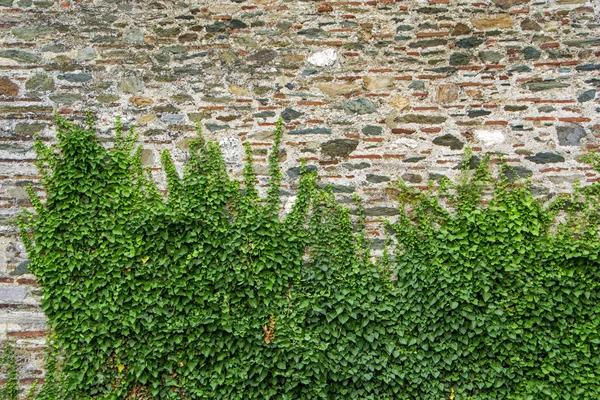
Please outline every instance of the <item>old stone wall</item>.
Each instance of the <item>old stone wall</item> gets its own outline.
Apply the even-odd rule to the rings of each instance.
[[[180,163],[198,121],[207,136],[221,141],[232,175],[240,174],[243,159],[241,143],[249,140],[254,150],[258,169],[264,179],[267,152],[276,120],[282,115],[287,126],[281,158],[287,192],[292,194],[302,157],[319,170],[322,184],[331,184],[342,202],[356,192],[368,200],[367,211],[375,238],[379,216],[394,215],[388,183],[400,177],[417,187],[453,174],[467,145],[476,153],[501,153],[519,176],[531,177],[535,194],[544,198],[569,189],[574,181],[593,182],[598,177],[577,158],[584,152],[598,150],[600,103],[596,94],[600,81],[600,3],[596,0],[370,0],[325,2],[285,0],[122,1],[118,0],[0,0],[0,342],[8,338],[17,341],[22,378],[40,377],[45,318],[38,308],[40,292],[27,268],[26,256],[10,220],[28,203],[23,187],[38,180],[33,149],[34,135],[53,141],[52,113],[56,112],[77,119],[88,109],[97,116],[102,138],[110,142],[115,116],[120,115],[125,126],[135,123],[140,135],[144,164],[155,168],[157,180],[163,179],[159,167],[159,151],[170,148]]]

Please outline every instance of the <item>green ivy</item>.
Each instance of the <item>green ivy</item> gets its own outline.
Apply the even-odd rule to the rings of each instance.
[[[309,399],[457,399],[600,398],[598,226],[598,186],[576,187],[575,194],[544,205],[532,198],[527,182],[510,182],[504,163],[495,175],[486,158],[472,171],[467,153],[460,179],[421,192],[398,182],[400,217],[386,224],[387,244],[381,257],[371,255],[359,198],[352,211],[338,204],[330,190],[317,190],[317,176],[303,167],[292,211],[281,217],[279,196],[282,177],[277,158],[284,131],[280,120],[268,161],[270,176],[264,199],[258,193],[250,145],[245,144],[246,162],[241,183],[229,177],[218,144],[204,139],[199,128],[183,172],[179,174],[168,151],[160,156],[168,187],[166,197],[158,190],[148,168],[143,168],[135,131],[124,132],[118,119],[114,145],[107,150],[96,137],[92,118],[84,129],[57,116],[58,143],[51,147],[35,144],[46,195],[44,203],[29,189],[35,214],[25,213],[21,221],[22,237],[44,294],[42,302],[54,339],[40,399],[243,399],[252,398]]]

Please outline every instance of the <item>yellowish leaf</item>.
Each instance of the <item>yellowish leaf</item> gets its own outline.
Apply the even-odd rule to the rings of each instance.
[[[145,256],[141,258],[142,263],[146,264],[145,263],[149,260],[149,257],[147,256]]]

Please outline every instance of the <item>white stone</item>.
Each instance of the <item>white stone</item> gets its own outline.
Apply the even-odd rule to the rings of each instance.
[[[482,142],[487,146],[493,146],[504,142],[505,138],[504,134],[500,131],[491,131],[481,130],[475,132],[475,137]]]
[[[336,49],[330,48],[325,50],[315,53],[308,57],[307,61],[311,64],[317,66],[321,67],[330,66],[334,64],[337,58]]]
[[[417,147],[418,146],[418,142],[414,140],[406,138],[400,138],[394,141],[395,145],[407,147],[413,149]]]
[[[219,140],[219,144],[223,155],[224,161],[228,164],[236,164],[241,162],[242,158],[242,145],[240,140],[236,137],[228,136],[229,137],[224,137]]]

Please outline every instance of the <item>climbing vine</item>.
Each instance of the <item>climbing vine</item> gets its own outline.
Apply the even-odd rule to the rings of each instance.
[[[526,182],[509,181],[506,164],[494,172],[486,157],[474,167],[467,153],[461,177],[454,183],[447,180],[423,193],[398,182],[400,217],[384,224],[388,236],[382,258],[371,255],[360,199],[351,210],[337,203],[331,191],[317,189],[317,175],[303,166],[294,204],[288,215],[280,216],[281,174],[277,157],[284,129],[280,120],[268,161],[270,176],[264,199],[257,188],[250,145],[245,145],[246,163],[241,183],[228,177],[219,146],[198,133],[190,145],[189,161],[180,175],[167,151],[161,157],[168,193],[163,196],[141,160],[134,130],[124,131],[117,119],[115,145],[107,150],[96,137],[91,117],[86,128],[57,117],[57,146],[36,145],[45,201],[29,190],[35,213],[25,212],[20,222],[22,237],[44,294],[42,305],[54,338],[40,399],[230,399],[253,398],[311,399],[349,398],[362,399],[454,399],[598,398],[600,394],[598,226],[598,186],[577,187],[573,195],[544,204],[533,199]],[[16,392],[16,371],[2,389],[2,397],[12,400]],[[2,360],[13,371],[11,351],[7,346]],[[595,157],[585,160],[595,167]]]

